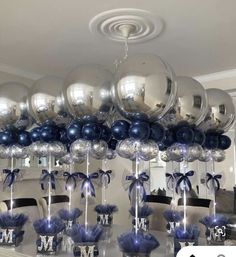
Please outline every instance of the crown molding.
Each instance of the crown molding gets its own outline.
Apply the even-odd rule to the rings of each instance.
[[[236,69],[230,69],[232,70],[227,70],[219,72],[208,74],[198,76],[194,77],[194,78],[200,82],[208,82],[218,80],[230,78],[236,77]]]
[[[0,71],[5,72],[10,74],[19,76],[25,78],[33,80],[36,80],[42,77],[44,76],[42,74],[32,73],[34,72],[29,72],[25,70],[20,69],[15,67],[10,66],[0,63]]]

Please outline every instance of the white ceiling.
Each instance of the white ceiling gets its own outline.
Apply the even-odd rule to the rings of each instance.
[[[116,8],[137,8],[149,11],[163,19],[165,23],[165,29],[159,37],[151,41],[141,44],[130,45],[130,52],[151,52],[159,55],[171,65],[178,75],[196,76],[236,68],[236,17],[235,13],[236,7],[236,0],[230,0],[225,1],[219,0],[145,0],[88,0],[84,1],[80,0],[19,0],[0,0],[0,63],[30,72],[44,75],[48,74],[61,76],[65,76],[69,70],[79,64],[89,62],[101,63],[106,66],[112,66],[113,60],[123,54],[121,44],[96,37],[89,32],[88,24],[91,19],[100,12]]]

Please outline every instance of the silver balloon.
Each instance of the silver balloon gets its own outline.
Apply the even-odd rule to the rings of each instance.
[[[9,146],[5,148],[5,158],[9,159],[12,158],[21,159],[25,159],[28,155],[27,149],[26,148],[19,145],[11,145],[13,146]]]
[[[62,88],[63,84],[63,80],[59,78],[50,76],[49,77],[45,77],[38,80],[34,84],[31,89],[27,100],[27,104],[29,111],[38,123],[42,123],[48,120],[52,120],[58,124],[64,124],[68,123],[71,119],[64,106],[63,100],[60,95],[61,95]]]
[[[51,142],[53,143],[48,143],[47,145],[48,149],[47,150],[49,155],[53,156],[54,157],[59,158],[65,155],[67,151],[65,146],[60,142]]]
[[[91,142],[83,139],[79,139],[72,143],[71,148],[71,152],[73,155],[77,157],[78,156],[82,157],[86,156],[86,155],[90,149],[91,147]]]
[[[157,56],[153,55],[140,54],[135,56],[129,56],[129,58],[120,65],[115,78],[115,83],[112,89],[112,95],[114,103],[121,115],[129,119],[135,118],[139,116],[146,116],[153,121],[158,119],[164,115],[173,105],[175,101],[177,91],[177,87],[175,81],[175,76],[171,68]]]
[[[152,140],[147,140],[149,141],[143,142],[141,143],[140,147],[139,156],[142,160],[147,161],[151,160],[157,157],[158,155],[159,150],[158,146],[156,142]]]
[[[169,156],[168,151],[165,151],[161,152],[160,156],[161,160],[165,162],[169,162],[170,161],[170,157]]]
[[[84,162],[85,160],[85,158],[83,157],[73,156],[72,154],[68,153],[67,154],[60,158],[60,162],[64,164],[71,165],[69,164],[77,163],[79,164]]]
[[[141,142],[138,140],[136,140],[129,138],[122,141],[120,141],[117,145],[116,150],[119,156],[121,156],[121,157],[133,160],[135,160],[138,153],[139,153],[141,145]]]
[[[203,150],[201,146],[198,144],[193,144],[188,147],[187,158],[188,159],[193,161],[198,159],[201,155]]]
[[[108,116],[112,106],[113,106],[110,94],[110,90],[113,79],[112,74],[108,71],[103,69],[98,65],[81,65],[69,74],[65,81],[63,89],[63,99],[67,108],[73,116],[81,118],[88,116],[96,116],[99,120],[104,121]]]
[[[26,98],[28,94],[28,87],[24,85],[17,82],[6,82],[8,83],[1,84],[0,87],[0,128],[4,128],[8,125],[13,125],[17,128],[24,128],[24,129],[31,126],[33,122],[32,118],[28,113],[26,106]]]
[[[109,160],[115,159],[117,155],[116,151],[111,149],[108,149],[107,151],[106,158]]]
[[[106,156],[107,151],[108,147],[107,143],[105,141],[101,140],[97,141],[92,141],[90,152],[91,156],[96,159],[104,159]]]
[[[203,86],[197,81],[192,78],[188,77],[177,77],[177,82],[178,90],[175,105],[172,109],[170,109],[161,121],[165,126],[171,125],[175,125],[181,121],[185,121],[191,124],[199,125],[203,121],[207,114],[208,108],[208,104],[206,92]]]
[[[208,162],[212,159],[211,150],[205,149],[203,149],[199,157],[198,158],[199,161],[204,162]]]
[[[226,91],[219,89],[212,88],[206,90],[208,101],[209,106],[207,115],[204,121],[200,124],[200,128],[206,131],[210,129],[227,132],[231,127],[233,124],[235,120],[235,109],[232,98]]]
[[[217,162],[221,162],[225,160],[225,151],[218,149],[214,149],[216,150],[212,150],[211,153],[213,160]]]
[[[75,156],[74,155],[72,156],[74,163],[79,164],[83,163],[85,161],[85,157]]]
[[[2,145],[0,145],[0,158],[2,159],[6,159],[7,158],[6,151],[6,147]]]
[[[48,143],[36,142],[34,142],[30,147],[30,152],[37,157],[47,157],[48,155]]]
[[[168,155],[170,159],[171,160],[180,162],[183,158],[187,157],[188,150],[188,146],[178,143],[174,143],[176,144],[171,145],[167,150]]]

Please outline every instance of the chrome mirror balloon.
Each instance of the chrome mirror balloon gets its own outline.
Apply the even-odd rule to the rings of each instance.
[[[110,94],[110,90],[113,78],[112,74],[98,65],[81,65],[71,72],[66,79],[63,88],[63,98],[66,106],[72,115],[77,118],[82,118],[80,119],[96,116],[99,121],[103,121],[107,119],[113,105]]]
[[[131,120],[144,119],[150,119],[151,121],[155,121],[162,117],[173,105],[175,101],[177,90],[174,73],[168,65],[161,60],[158,56],[141,54],[134,56],[130,56],[118,68],[115,78],[115,83],[112,89],[112,94],[114,103],[118,111],[126,118]]]

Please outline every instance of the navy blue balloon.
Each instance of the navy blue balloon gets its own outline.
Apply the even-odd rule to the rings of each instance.
[[[89,124],[85,124],[82,128],[82,137],[87,140],[96,140],[100,139],[101,132],[101,128],[99,124],[95,123],[87,123]]]
[[[59,129],[59,133],[60,137],[59,135],[59,141],[64,144],[65,144],[65,145],[69,143],[70,141],[67,137],[67,129],[63,127]]]
[[[165,133],[164,139],[162,140],[161,144],[164,144],[162,145],[166,147],[166,148],[171,146],[171,145],[175,143],[175,138],[173,130],[169,129],[170,130],[166,130]],[[164,150],[166,150],[165,148]]]
[[[193,130],[189,127],[183,127],[179,128],[176,132],[176,139],[178,143],[185,144],[189,144],[193,143],[194,138],[194,134]]]
[[[115,150],[118,142],[116,139],[112,138],[108,143],[109,150],[110,149]]]
[[[196,143],[200,145],[204,145],[206,137],[204,133],[205,132],[200,131],[202,130],[195,129],[194,132],[194,143]]]
[[[105,141],[108,142],[110,141],[112,135],[111,130],[108,126],[104,125],[101,125],[101,137],[100,139]]]
[[[50,142],[58,139],[58,129],[54,126],[50,125],[46,125],[41,127],[40,136],[40,140],[46,142]]]
[[[231,144],[231,140],[228,136],[224,135],[220,135],[219,138],[219,143],[218,148],[222,150],[226,150],[226,149],[230,148]]]
[[[129,134],[130,138],[141,140],[144,140],[149,138],[150,134],[150,127],[149,123],[142,121],[137,121],[133,123],[132,123],[129,130]]]
[[[116,121],[112,124],[112,125],[111,129],[113,137],[117,140],[123,140],[127,138],[128,138],[129,134],[129,130],[130,126],[129,122],[128,122],[125,120],[118,120]]]
[[[28,146],[32,143],[31,139],[31,135],[30,132],[24,131],[20,131],[18,135],[18,144],[22,146]]]
[[[72,123],[68,126],[67,131],[67,135],[68,139],[72,142],[82,137],[82,124],[79,122],[77,121]]]
[[[167,148],[163,142],[159,142],[158,145],[160,151],[164,151],[168,149]]]
[[[30,132],[30,137],[32,142],[35,142],[40,140],[40,138],[41,128],[39,127],[35,127],[37,128],[33,128]]]
[[[6,146],[10,145],[18,143],[17,142],[17,133],[16,135],[15,131],[10,130],[6,130],[6,131],[1,132],[0,137],[0,144],[6,145]]]
[[[206,133],[206,137],[204,145],[207,149],[214,149],[218,148],[219,144],[219,135],[215,133]]]
[[[165,130],[163,126],[161,124],[157,123],[151,125],[150,139],[152,139],[156,141],[157,142],[161,142],[164,138],[165,134]]]

